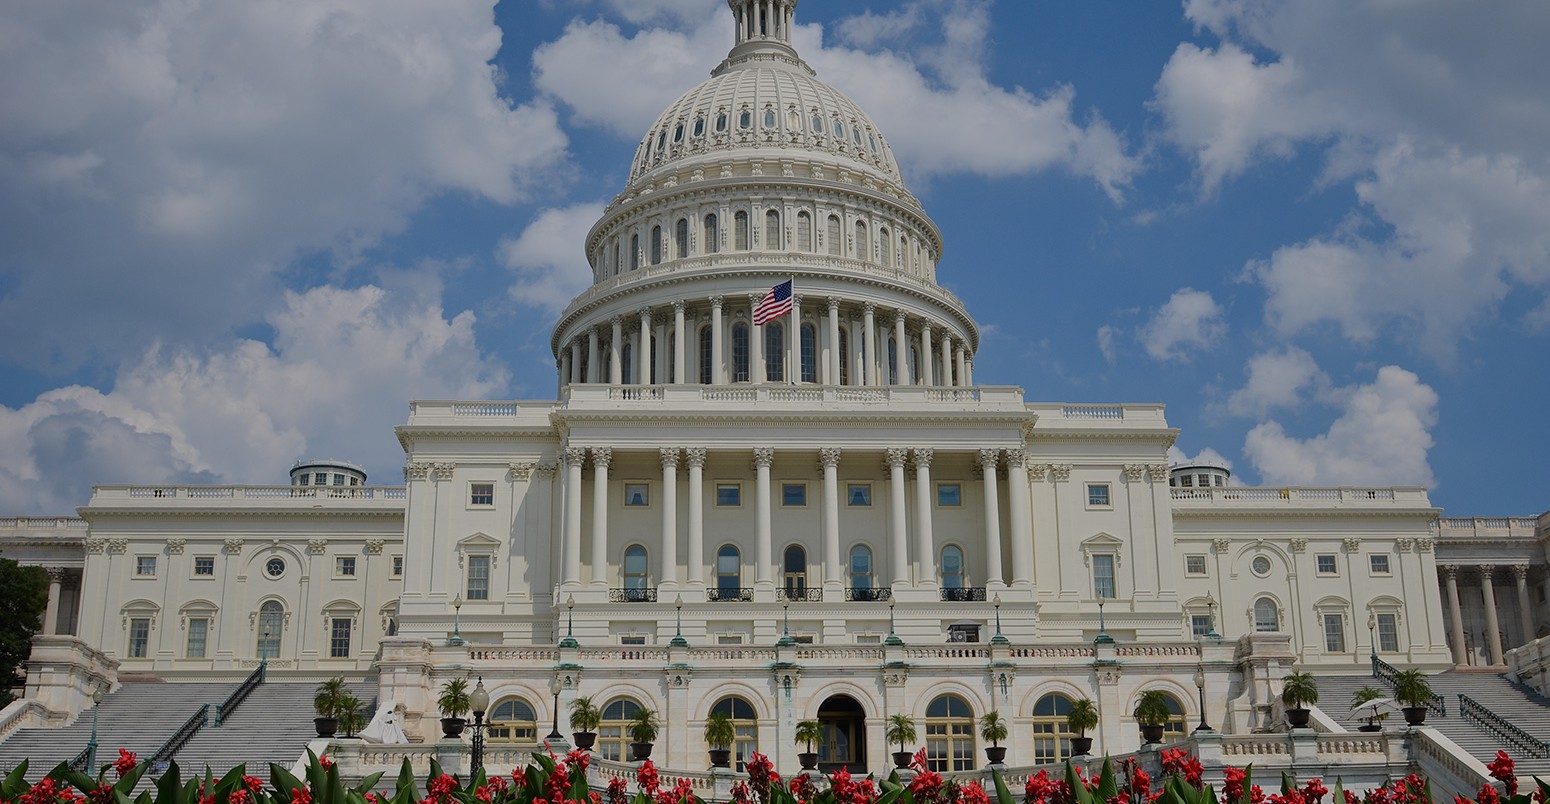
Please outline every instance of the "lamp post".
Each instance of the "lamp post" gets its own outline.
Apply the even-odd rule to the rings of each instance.
[[[790,636],[789,629],[789,608],[790,604],[789,600],[782,601],[783,613],[783,635],[777,642],[777,647],[788,647],[795,644],[795,640]]]
[[[470,706],[474,716],[472,743],[472,758],[470,772],[470,777],[477,776],[484,766],[484,735],[485,725],[484,718],[489,706],[489,695],[483,685],[481,676],[469,698]]]
[[[1106,633],[1105,613],[1104,615],[1105,598],[1100,597],[1098,601],[1099,619],[1099,632],[1094,640],[1094,644],[1114,644],[1114,639]]]
[[[567,629],[566,636],[560,641],[560,648],[578,648],[579,644],[573,635],[573,614],[575,603],[573,595],[569,595],[566,602],[567,614]]]
[[[688,647],[688,643],[681,633],[681,615],[683,604],[682,597],[680,593],[676,598],[675,603],[675,635],[670,642],[671,647],[681,648]]]
[[[557,674],[551,678],[550,688],[553,698],[553,719],[552,730],[546,738],[552,745],[564,739],[558,729],[558,716],[559,712],[558,697],[563,688],[562,678]]]
[[[889,632],[885,640],[885,644],[889,646],[901,646],[905,643],[895,634],[895,627],[894,612],[895,602],[891,595],[888,602],[889,612]]]
[[[270,631],[266,628],[261,635],[261,644],[259,652],[260,664],[261,668],[266,668],[269,648]]]
[[[1212,727],[1208,724],[1206,717],[1206,706],[1204,693],[1206,682],[1206,677],[1203,671],[1203,666],[1197,664],[1197,669],[1194,675],[1194,682],[1199,695],[1200,715],[1200,722],[1195,731],[1200,732],[1204,731],[1206,732],[1213,731]]]
[[[1375,633],[1376,623],[1375,614],[1369,609],[1369,615],[1367,619],[1367,626],[1369,630],[1370,658],[1372,669],[1372,674],[1375,679],[1378,675],[1378,657],[1376,649]]]
[[[448,644],[454,646],[460,646],[464,644],[464,640],[460,637],[460,610],[463,600],[459,594],[453,599],[453,604],[455,613],[454,628],[454,634],[448,639]]]
[[[94,687],[92,695],[93,708],[92,713],[92,726],[87,751],[86,773],[93,773],[96,769],[96,752],[98,745],[97,735],[98,731],[98,710],[104,695],[102,687],[99,685]]]
[[[1209,589],[1206,598],[1208,609],[1209,630],[1206,636],[1213,639],[1222,639],[1216,628],[1215,608],[1217,604]]]
[[[997,593],[992,601],[995,611],[995,633],[991,641],[992,645],[1004,645],[1009,644],[1009,640],[1002,634],[999,610],[1002,604],[1002,600]]]

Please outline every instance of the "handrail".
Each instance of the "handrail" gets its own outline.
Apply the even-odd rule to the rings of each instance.
[[[216,706],[212,725],[219,728],[255,688],[265,682],[266,670],[266,663],[260,662],[258,667],[220,704]]]
[[[1373,655],[1371,658],[1373,678],[1377,679],[1387,684],[1391,689],[1396,687],[1395,677],[1399,671],[1395,667]],[[1440,717],[1447,717],[1445,700],[1440,694],[1432,693],[1427,704],[1427,709]]]
[[[1528,756],[1534,758],[1550,758],[1550,743],[1539,740],[1493,712],[1476,700],[1464,694],[1458,694],[1460,716],[1476,725],[1499,739],[1512,745]]]
[[[169,760],[191,740],[194,735],[208,722],[210,704],[204,704],[169,737],[148,761],[153,768]]]
[[[72,770],[83,773],[90,773],[89,765],[91,764],[96,745],[89,745],[67,763],[68,767]]]

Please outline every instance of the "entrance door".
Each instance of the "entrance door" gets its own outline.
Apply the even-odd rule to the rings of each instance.
[[[818,711],[818,720],[823,729],[823,741],[818,747],[820,772],[831,773],[843,768],[853,775],[866,775],[866,746],[865,711],[855,699],[847,695],[834,695],[823,702]]]

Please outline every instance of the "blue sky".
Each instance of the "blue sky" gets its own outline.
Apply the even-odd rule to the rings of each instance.
[[[1550,265],[1550,6],[1537,2],[1191,0],[1183,4],[1009,0],[802,0],[797,46],[823,79],[860,101],[890,138],[911,186],[946,236],[940,280],[964,299],[983,329],[976,380],[1023,387],[1032,401],[1165,402],[1184,457],[1216,452],[1246,484],[1426,484],[1449,515],[1529,515],[1550,507],[1546,399]],[[443,0],[280,0],[248,4],[6,2],[11,37],[0,51],[0,454],[0,514],[62,514],[85,502],[92,482],[281,483],[294,459],[327,455],[361,462],[378,481],[398,483],[402,455],[392,434],[413,398],[551,398],[556,387],[547,334],[555,312],[587,282],[580,236],[622,184],[636,142],[662,108],[709,73],[730,44],[731,22],[723,0]]]

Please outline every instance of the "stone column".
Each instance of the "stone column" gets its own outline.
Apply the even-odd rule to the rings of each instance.
[[[1463,667],[1468,664],[1457,579],[1459,566],[1450,564],[1442,567],[1445,579],[1450,619],[1450,644],[1455,664]]]
[[[572,384],[580,383],[582,381],[581,370],[581,345],[579,339],[574,339],[570,342],[569,351],[570,355],[568,381]]]
[[[870,301],[863,304],[863,337],[866,373],[861,384],[879,385],[883,383],[875,375],[875,367],[879,362],[878,357],[875,318],[876,305]]]
[[[970,385],[967,379],[965,350],[960,346],[955,349],[954,355],[955,357],[955,365],[957,381],[957,385],[961,387],[966,387]]]
[[[607,525],[609,486],[609,464],[611,460],[612,449],[607,447],[593,447],[591,451],[594,473],[591,549],[592,587],[604,587],[608,585]]]
[[[934,491],[931,480],[930,465],[934,450],[927,448],[918,448],[911,451],[916,474],[916,528],[919,571],[917,586],[935,586],[937,582],[932,521]]]
[[[906,338],[906,317],[903,311],[895,312],[894,321],[894,341],[896,345],[894,370],[897,384],[902,385],[910,385],[910,379],[908,375],[908,346]]]
[[[724,296],[717,295],[710,298],[712,309],[712,343],[711,347],[712,355],[712,379],[715,384],[725,384],[727,380],[723,356],[724,333],[723,328],[723,310]]]
[[[1017,448],[1006,451],[1008,471],[1010,545],[1012,562],[1012,584],[1017,585],[1027,585],[1033,582],[1032,532],[1031,523],[1032,513],[1026,455],[1023,449]]]
[[[61,568],[53,567],[46,570],[49,579],[46,606],[41,625],[43,634],[50,636],[60,633],[58,626],[59,612],[62,586],[65,570]]]
[[[753,309],[757,307],[762,295],[754,294],[749,297],[750,318],[749,335],[750,340],[749,347],[750,382],[760,384],[766,382],[764,345],[765,335],[763,325],[753,325]]]
[[[562,347],[558,366],[559,384],[562,388],[570,382],[572,361],[571,349],[568,347]]]
[[[892,448],[887,450],[886,457],[890,478],[890,501],[889,544],[891,575],[891,583],[896,587],[909,584],[910,580],[908,565],[906,488],[905,483],[905,466],[908,456],[908,449]]]
[[[841,455],[841,447],[824,447],[819,451],[823,474],[823,518],[824,572],[825,586],[833,588],[835,594],[839,594],[839,587],[843,587],[843,571],[841,566],[838,517],[839,500],[837,468]]]
[[[623,367],[622,362],[622,345],[623,335],[622,324],[623,320],[621,316],[613,316],[610,321],[611,325],[611,335],[609,347],[609,383],[615,385],[622,384]]]
[[[680,384],[687,382],[687,368],[685,364],[686,346],[686,320],[685,315],[686,303],[682,299],[673,301],[675,335],[673,349],[673,383]]]
[[[586,382],[591,383],[600,383],[600,361],[599,338],[597,328],[593,327],[588,329],[587,335],[588,339],[588,358]]]
[[[1528,584],[1529,566],[1525,564],[1515,564],[1511,567],[1516,583],[1516,588],[1520,613],[1520,625],[1522,636],[1522,644],[1526,645],[1536,640],[1536,632],[1534,618],[1535,610],[1531,604]]]
[[[637,365],[636,372],[636,383],[644,385],[652,384],[653,380],[651,376],[651,321],[652,313],[649,307],[642,307],[639,312],[638,335],[638,342],[635,356]]]
[[[920,352],[918,371],[921,384],[928,386],[933,385],[933,374],[931,362],[932,356],[932,328],[929,322],[922,322]]]
[[[755,486],[756,514],[756,583],[761,588],[773,588],[772,570],[774,565],[772,542],[770,471],[774,456],[774,448],[758,447],[753,450],[756,475]]]
[[[1002,564],[999,516],[998,471],[999,449],[981,449],[979,453],[984,485],[985,545],[987,567],[986,576],[987,585],[996,585],[1005,584]]]
[[[789,384],[796,384],[802,382],[801,339],[801,297],[793,293],[792,302],[792,309],[787,325],[788,335],[787,342],[786,379]]]
[[[974,386],[973,371],[973,363],[972,356],[966,356],[964,361],[965,379],[965,385],[970,387]]]
[[[1503,665],[1504,661],[1498,616],[1493,583],[1494,567],[1488,566],[1480,566],[1478,571],[1481,584],[1487,622],[1489,655],[1493,665]]]
[[[582,467],[586,453],[585,448],[571,447],[564,451],[565,472],[564,479],[564,537],[562,542],[563,564],[563,583],[569,587],[579,583],[581,568],[580,552],[581,544],[581,521]]]
[[[944,327],[940,344],[940,357],[942,365],[941,385],[945,387],[954,386],[952,334]]]
[[[840,344],[839,311],[840,299],[836,297],[827,297],[828,315],[828,357],[825,367],[825,383],[829,385],[840,385]]]
[[[662,583],[671,587],[678,586],[677,525],[677,468],[681,450],[676,447],[662,447],[660,451],[662,474],[661,504],[662,512],[662,534],[660,550],[661,562],[660,578]]]
[[[689,486],[687,503],[689,507],[688,528],[688,566],[687,579],[690,586],[704,587],[703,569],[705,562],[703,527],[704,506],[703,493],[703,468],[706,458],[706,450],[702,448],[686,448],[685,453],[689,468],[688,481]]]

